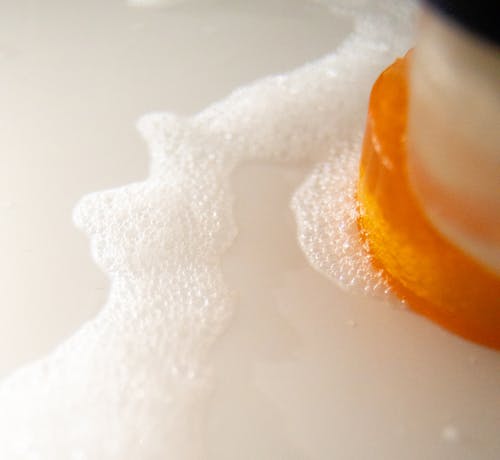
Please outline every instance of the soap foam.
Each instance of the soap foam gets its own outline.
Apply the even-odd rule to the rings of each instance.
[[[368,250],[359,238],[357,223],[358,214],[355,199],[356,181],[359,169],[359,161],[360,141],[340,149],[330,161],[318,165],[306,181],[293,197],[292,206],[297,219],[299,243],[312,266],[344,288],[386,299],[391,297],[390,288],[380,272],[374,270]]]
[[[8,460],[107,459],[203,459],[203,410],[212,388],[209,358],[211,346],[231,320],[232,295],[222,276],[220,259],[237,234],[232,215],[231,173],[240,162],[254,159],[287,163],[310,159],[318,164],[294,197],[292,205],[297,217],[300,245],[313,266],[342,285],[384,295],[387,290],[378,273],[374,273],[357,237],[353,194],[369,88],[378,73],[409,46],[411,3],[383,1],[340,13],[354,15],[355,29],[334,54],[286,75],[271,77],[238,91],[190,119],[165,113],[149,114],[140,119],[138,127],[150,147],[151,167],[148,180],[113,190],[91,194],[80,201],[73,214],[76,225],[90,235],[93,258],[109,276],[111,284],[109,297],[101,312],[45,359],[19,370],[0,385],[0,458]]]

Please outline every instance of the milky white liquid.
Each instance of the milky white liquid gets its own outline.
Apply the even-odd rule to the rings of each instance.
[[[190,119],[164,113],[144,115],[138,126],[149,146],[151,158],[150,175],[146,181],[87,196],[75,207],[74,222],[90,236],[93,258],[111,279],[111,293],[100,314],[48,357],[16,372],[0,385],[0,459],[196,459],[203,458],[203,411],[213,388],[209,355],[212,345],[230,323],[234,295],[222,276],[221,259],[238,232],[232,217],[231,173],[238,164],[251,160],[293,163],[309,159],[317,164],[291,201],[297,220],[299,244],[313,266],[343,286],[383,296],[388,292],[379,274],[372,272],[368,256],[357,240],[353,194],[369,89],[379,72],[410,46],[412,5],[402,2],[380,1],[348,7],[339,1],[337,12],[354,16],[354,31],[332,55],[285,75],[272,77],[242,89]]]

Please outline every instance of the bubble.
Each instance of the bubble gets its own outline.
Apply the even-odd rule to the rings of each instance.
[[[355,197],[359,163],[359,153],[361,149],[361,143],[359,139],[350,146],[340,146],[330,160],[317,166],[293,197],[292,206],[296,216],[298,228],[298,241],[312,266],[343,288],[384,299],[392,298],[392,293],[381,272],[374,270],[369,252],[363,244],[358,231],[357,222],[358,216]]]

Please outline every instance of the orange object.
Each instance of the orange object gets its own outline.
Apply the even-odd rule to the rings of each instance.
[[[406,144],[408,101],[408,69],[412,52],[399,59],[381,74],[372,89],[362,155],[358,188],[359,217],[358,224],[363,238],[367,241],[376,267],[381,268],[395,292],[415,311],[426,316],[447,329],[474,341],[500,350],[500,278],[449,241],[433,227],[416,198],[408,182],[406,164],[408,151]]]

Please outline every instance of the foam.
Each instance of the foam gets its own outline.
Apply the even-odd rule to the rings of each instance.
[[[293,162],[309,159],[318,164],[295,196],[292,205],[297,217],[299,243],[313,266],[344,286],[384,295],[387,291],[378,274],[373,273],[356,237],[353,191],[368,91],[377,74],[408,47],[411,4],[386,0],[341,13],[355,16],[355,30],[334,54],[288,74],[268,78],[240,90],[192,118],[184,118],[163,112],[143,116],[137,125],[148,144],[151,157],[150,175],[145,181],[84,197],[74,210],[75,224],[90,236],[93,258],[109,276],[112,291],[100,314],[46,358],[16,372],[0,385],[0,458],[5,459],[191,459],[203,458],[203,409],[212,388],[209,354],[212,345],[231,320],[232,294],[222,275],[220,260],[238,232],[232,216],[231,172],[241,161],[254,160]]]
[[[358,155],[353,152],[360,152],[360,141],[340,149],[332,159],[317,166],[314,171],[293,197],[292,206],[297,219],[299,243],[311,264],[319,271],[334,281],[343,288],[378,297],[382,299],[390,299],[392,295],[388,285],[380,272],[374,271],[367,248],[362,244],[358,234],[357,223],[357,209],[355,201],[355,188],[359,165]]]

